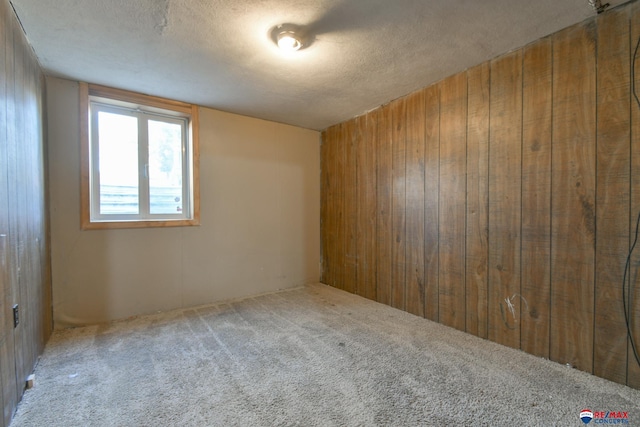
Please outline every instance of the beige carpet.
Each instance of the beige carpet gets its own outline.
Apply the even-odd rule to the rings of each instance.
[[[27,391],[10,426],[298,426],[529,425],[582,425],[578,415],[582,409],[628,412],[630,425],[640,425],[640,391],[599,379],[594,376],[480,339],[324,285],[314,285],[220,304],[143,317],[104,325],[55,332],[37,368],[35,388]]]

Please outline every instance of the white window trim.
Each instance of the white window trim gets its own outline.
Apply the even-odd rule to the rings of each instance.
[[[198,111],[197,106],[184,103],[86,83],[80,83],[81,159],[81,229],[133,228],[181,226],[188,226],[199,225],[200,221],[199,202],[199,155],[198,126]],[[91,125],[91,102],[98,103],[107,98],[109,104],[117,104],[125,108],[134,110],[138,108],[150,114],[155,112],[187,119],[187,138],[190,142],[183,158],[184,165],[188,164],[190,169],[189,182],[184,186],[185,195],[190,196],[183,199],[188,205],[188,212],[178,215],[164,215],[162,219],[156,219],[139,215],[92,215],[91,203],[96,207],[97,197],[92,198],[92,189],[95,193],[96,179],[92,178],[91,161],[92,150]]]

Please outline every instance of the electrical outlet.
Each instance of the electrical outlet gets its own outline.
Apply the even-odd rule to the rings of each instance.
[[[18,304],[15,304],[13,307],[13,314],[14,324],[14,328],[18,326],[19,322],[19,309]]]

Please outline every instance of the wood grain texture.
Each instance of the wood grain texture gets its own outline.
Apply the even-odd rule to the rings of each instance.
[[[26,79],[24,88],[25,118],[25,133],[29,141],[26,152],[29,160],[25,161],[25,166],[28,172],[30,189],[27,193],[27,207],[31,219],[26,228],[27,240],[28,277],[36,284],[42,284],[41,263],[39,252],[39,240],[44,228],[44,222],[45,214],[43,202],[45,191],[40,181],[44,170],[41,131],[41,124],[39,120],[37,83],[39,79],[39,67],[30,47],[25,50],[25,61]],[[40,340],[43,315],[39,304],[42,299],[42,286],[28,284],[26,288],[27,323],[25,340],[29,358],[25,367],[24,382],[31,373],[40,352]],[[28,47],[28,43],[25,37],[24,44]]]
[[[392,173],[393,177],[392,206],[392,225],[393,239],[391,243],[392,247],[392,270],[391,293],[391,306],[404,310],[406,306],[406,230],[406,99],[402,98],[391,102],[392,126]]]
[[[523,124],[522,173],[522,238],[521,249],[522,255],[521,274],[522,278],[521,291],[522,297],[521,304],[521,348],[526,352],[545,358],[549,357],[550,297],[551,211],[551,129],[552,107],[552,46],[550,37],[528,46],[523,53]]]
[[[466,226],[466,331],[482,338],[488,338],[488,304],[487,300],[488,284],[488,185],[489,165],[488,158],[489,152],[490,68],[489,63],[484,63],[467,71],[468,89],[467,148],[467,203]]]
[[[335,232],[335,226],[332,222],[331,209],[332,203],[332,183],[333,179],[332,174],[333,163],[330,157],[329,128],[321,132],[321,149],[320,153],[321,157],[321,252],[321,282],[329,286],[333,286],[331,277],[333,268],[332,263],[331,246],[332,236]]]
[[[3,171],[7,171],[8,144],[0,142],[0,172],[0,198],[0,316],[0,403],[3,409],[3,415],[0,419],[0,426],[8,425],[10,418],[6,415],[11,413],[16,402],[11,392],[15,389],[15,375],[11,375],[13,356],[13,337],[11,321],[11,290],[8,274],[8,251],[9,245],[8,241],[9,225],[9,186],[8,175]],[[9,124],[6,119],[7,103],[7,92],[8,78],[5,59],[8,48],[8,40],[12,40],[12,36],[8,36],[7,28],[10,27],[8,20],[6,3],[2,2],[0,6],[0,46],[3,50],[0,54],[0,110],[4,111],[0,118],[0,138],[6,138]]]
[[[358,289],[375,276],[375,299],[439,322],[634,387],[640,389],[640,367],[630,349],[622,312],[622,267],[632,240],[640,204],[640,110],[632,97],[630,67],[635,44],[640,36],[640,2],[632,2],[442,81],[378,109],[354,121],[357,131],[357,229]],[[632,333],[640,347],[640,249],[632,257],[629,276]],[[339,183],[345,161],[336,150],[329,171]],[[406,122],[403,128],[400,110],[402,102],[406,105]],[[375,242],[366,242],[369,227],[374,228]],[[363,145],[373,149],[375,159],[370,158]],[[375,207],[368,194],[375,188]],[[366,258],[373,243],[371,259]],[[365,215],[375,209],[375,217]],[[422,256],[423,268],[416,264]]]
[[[20,44],[22,33],[20,26],[13,24],[14,36],[14,83],[13,99],[16,106],[14,111],[15,131],[12,141],[14,146],[10,156],[9,174],[16,178],[10,191],[10,204],[13,208],[10,217],[10,241],[12,240],[12,285],[14,300],[22,309],[23,319],[27,313],[27,300],[26,296],[29,276],[28,243],[29,245],[28,224],[31,220],[27,200],[30,177],[26,170],[29,143],[26,132],[24,91],[26,82],[25,55],[25,47]],[[22,321],[14,330],[16,380],[19,388],[23,383],[30,357],[27,339],[27,323]],[[18,400],[22,391],[17,390]]]
[[[325,222],[327,230],[324,235],[325,240],[324,245],[326,254],[323,260],[324,278],[326,284],[334,287],[338,287],[337,278],[337,270],[339,269],[338,250],[339,232],[337,199],[338,193],[337,188],[340,184],[338,181],[338,175],[336,169],[336,149],[338,142],[338,133],[339,127],[334,126],[327,129],[324,134],[323,139],[323,152],[325,156],[326,172],[326,178],[324,187],[326,192]]]
[[[7,25],[3,27],[5,34],[5,65],[6,87],[5,95],[6,145],[6,173],[8,178],[8,198],[7,205],[12,207],[7,211],[7,238],[6,259],[7,270],[5,274],[7,279],[4,290],[5,306],[7,310],[3,315],[5,316],[6,338],[2,356],[4,364],[2,367],[4,404],[4,414],[5,425],[9,423],[18,401],[19,394],[16,379],[16,347],[15,332],[13,326],[13,319],[10,308],[18,301],[17,286],[17,272],[18,260],[16,255],[18,246],[18,234],[17,221],[20,215],[15,202],[17,188],[16,186],[20,176],[17,171],[17,129],[16,82],[14,64],[16,55],[14,42],[15,32],[14,28],[16,24],[10,17],[10,12],[5,10]]]
[[[367,145],[366,141],[364,140],[366,131],[366,116],[360,116],[353,119],[355,128],[354,133],[356,156],[356,184],[355,188],[356,192],[356,220],[355,224],[356,230],[356,234],[355,238],[356,242],[356,280],[355,287],[357,295],[364,296],[366,284],[365,277],[367,274],[367,263],[366,259],[367,249],[367,219],[366,215],[367,201],[367,172],[366,161],[367,153],[365,149]]]
[[[44,205],[45,225],[41,241],[41,245],[44,261],[43,266],[44,270],[43,277],[43,301],[41,301],[41,311],[44,317],[42,342],[45,346],[53,330],[53,302],[51,248],[50,196],[49,185],[48,134],[47,91],[45,75],[40,71],[40,85],[38,93],[42,95],[39,99],[42,126],[43,154],[44,172],[41,178],[45,190]]]
[[[392,226],[392,197],[393,185],[392,162],[392,119],[390,103],[381,108],[378,118],[378,136],[376,149],[377,167],[377,216],[376,220],[377,238],[377,301],[391,306],[392,248],[393,233]]]
[[[637,218],[640,213],[640,106],[631,92],[631,140],[630,159],[631,163],[630,178],[631,209],[629,215],[629,244],[631,245],[635,236]],[[640,246],[636,246],[630,262],[630,270],[627,285],[627,290],[634,290],[630,298],[626,298],[630,308],[630,319],[631,332],[638,352],[640,352]],[[632,62],[635,48],[640,38],[640,2],[634,2],[630,7],[630,18],[631,40],[629,57]],[[640,390],[640,363],[636,360],[630,340],[628,339],[627,374],[627,385]],[[636,70],[635,76],[631,76],[631,90],[633,90],[633,83],[635,80],[635,92],[640,94],[640,73],[638,69],[640,62],[636,57],[635,66]]]
[[[358,233],[357,237],[358,255],[357,287],[359,295],[369,299],[376,300],[376,215],[377,208],[376,199],[376,187],[377,183],[376,174],[377,118],[378,113],[374,111],[357,119],[358,151],[358,175],[357,179],[358,201]]]
[[[23,53],[23,68],[25,76],[23,87],[22,102],[24,106],[24,119],[23,130],[26,141],[23,153],[24,159],[22,163],[27,172],[27,181],[30,191],[25,192],[25,209],[29,219],[23,230],[25,237],[25,254],[26,268],[25,275],[29,281],[40,282],[38,261],[36,248],[37,244],[36,224],[41,223],[38,204],[44,193],[43,189],[38,189],[38,179],[42,169],[40,162],[39,144],[33,141],[40,141],[38,137],[38,124],[34,119],[32,112],[37,104],[37,100],[33,98],[35,79],[32,72],[34,65],[30,57],[32,51],[25,38],[24,43],[26,47]],[[26,384],[26,379],[31,373],[36,361],[38,341],[30,338],[39,336],[37,320],[41,315],[37,310],[37,302],[41,297],[39,287],[26,283],[22,290],[22,299],[25,310],[26,317],[23,346],[26,357],[22,375],[18,380],[22,380],[22,385]]]
[[[425,91],[425,180],[424,213],[425,225],[424,229],[425,237],[425,266],[424,270],[425,278],[425,317],[434,321],[439,321],[439,194],[440,172],[440,84],[429,86]]]
[[[552,168],[552,252],[551,315],[550,358],[555,361],[569,364],[587,372],[593,371],[595,228],[595,147],[596,121],[595,26],[593,20],[562,31],[553,36],[553,73]]]
[[[425,231],[425,211],[424,207],[425,197],[425,91],[419,91],[407,97],[406,118],[407,122],[406,139],[406,294],[406,311],[424,318],[425,312],[425,279],[424,275],[425,259]]]
[[[491,62],[490,124],[491,128],[489,153],[489,286],[488,291],[489,323],[488,335],[490,340],[515,348],[520,348],[521,298],[520,280],[521,208],[522,128],[522,51],[516,51]]]
[[[331,269],[329,250],[331,236],[334,230],[335,230],[331,223],[331,219],[329,215],[329,207],[331,203],[331,195],[332,189],[330,185],[332,179],[330,171],[332,164],[329,157],[329,153],[328,130],[321,131],[320,160],[320,178],[321,192],[320,215],[321,266],[320,273],[320,281],[325,284],[330,285]]]
[[[0,134],[3,138],[0,147],[0,254],[0,396],[3,412],[0,425],[8,425],[24,389],[24,380],[31,371],[51,332],[51,298],[50,294],[48,217],[45,175],[44,119],[43,106],[44,90],[42,74],[36,59],[8,2],[0,2],[0,108]],[[19,304],[20,322],[14,329],[12,311],[13,304]]]
[[[341,142],[344,146],[344,165],[343,169],[344,177],[343,185],[344,191],[344,214],[343,218],[344,222],[344,266],[343,289],[352,293],[357,293],[357,262],[358,258],[357,247],[357,167],[357,146],[356,127],[355,120],[351,120],[341,124],[343,135]]]
[[[344,127],[341,125],[336,125],[335,130],[335,138],[333,142],[334,179],[335,196],[333,201],[334,203],[334,211],[333,213],[336,225],[334,268],[334,286],[340,289],[344,289],[345,285],[345,274],[346,258],[345,243],[346,239],[345,220],[345,147],[347,143],[345,140]]]
[[[440,100],[440,180],[439,203],[439,318],[441,323],[464,331],[466,318],[465,313],[465,247],[466,205],[466,127],[459,125],[466,123],[467,109],[467,86],[466,73],[460,73],[442,81]]]
[[[596,254],[594,360],[594,374],[619,383],[626,383],[627,369],[627,335],[623,309],[611,309],[621,307],[623,271],[629,247],[629,230],[628,221],[630,205],[630,101],[629,14],[627,9],[616,9],[597,17],[597,159],[596,204]]]
[[[8,246],[7,229],[3,226],[0,230],[0,290],[3,294],[0,300],[0,308],[2,311],[0,317],[0,387],[2,387],[0,395],[0,402],[3,408],[3,415],[0,419],[0,425],[5,426],[10,421],[6,418],[11,415],[13,409],[10,403],[14,400],[11,393],[15,390],[15,381],[14,366],[10,364],[13,359],[13,341],[12,326],[10,317],[11,309],[9,298],[7,298],[7,288],[9,284],[8,278],[6,273],[8,266],[8,259],[7,248]],[[0,179],[0,191],[6,190],[6,180]],[[2,161],[2,157],[6,158],[5,153],[0,146],[0,166],[4,166]],[[5,191],[0,199],[0,202],[5,203],[7,200],[7,195]],[[0,217],[7,217],[6,209],[0,212]]]

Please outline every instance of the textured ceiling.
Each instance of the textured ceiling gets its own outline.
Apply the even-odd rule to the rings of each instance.
[[[318,130],[353,117],[436,81],[595,15],[587,0],[196,0],[11,0],[32,45],[47,74],[116,87],[189,102],[222,110]],[[281,22],[308,26],[315,40],[311,47],[285,57],[272,43],[268,31]],[[613,7],[626,1],[607,0]]]

